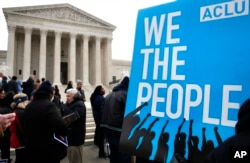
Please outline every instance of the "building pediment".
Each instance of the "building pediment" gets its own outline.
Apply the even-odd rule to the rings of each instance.
[[[49,19],[59,20],[62,21],[78,23],[105,27],[111,28],[115,28],[115,26],[100,19],[92,15],[73,6],[69,4],[55,4],[57,5],[52,5],[32,6],[24,7],[4,8],[3,10],[5,14],[10,12],[29,16],[42,18]]]

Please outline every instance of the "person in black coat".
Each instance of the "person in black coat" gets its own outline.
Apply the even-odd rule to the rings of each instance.
[[[26,82],[23,82],[23,91],[29,98],[30,100],[32,92],[34,91],[34,86],[35,88],[34,84],[35,86],[34,81],[34,75],[30,75],[30,76]]]
[[[12,76],[11,80],[9,81],[8,82],[5,88],[5,92],[13,91],[16,95],[18,93],[18,89],[17,78],[16,76]]]
[[[111,93],[110,93],[105,97],[104,106],[102,117],[101,126],[104,129],[104,133],[109,143],[110,151],[110,163],[124,163],[131,162],[131,155],[120,152],[119,149],[120,140],[123,121],[126,104],[127,94],[129,83],[129,77],[125,76],[119,84],[114,87]]]
[[[249,127],[250,121],[250,99],[247,99],[242,105],[239,110],[238,115],[238,121],[235,128],[235,135],[231,136],[211,152],[207,157],[205,163],[224,163],[237,162],[237,160],[232,160],[234,156],[235,155],[230,155],[230,150],[233,150],[233,147],[242,147],[243,150],[246,146],[249,150],[250,144],[250,125]],[[246,161],[249,162],[249,161],[250,160]]]
[[[55,139],[54,136],[59,137],[64,140],[65,140],[68,133],[68,129],[61,116],[59,110],[53,102],[51,102],[51,98],[53,93],[53,90],[49,81],[44,81],[36,91],[33,96],[33,100],[26,106],[24,113],[24,132],[26,135],[25,145],[26,149],[26,159],[27,159],[26,163],[60,163],[60,160],[64,158],[67,154],[67,147]]]

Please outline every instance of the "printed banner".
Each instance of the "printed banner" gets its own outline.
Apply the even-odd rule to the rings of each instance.
[[[129,87],[120,145],[120,151],[139,157],[169,163],[175,154],[183,156],[191,162],[203,162],[209,152],[226,139],[234,134],[234,128],[237,121],[237,115],[240,105],[249,97],[250,91],[249,77],[250,71],[249,63],[250,59],[250,33],[249,0],[180,0],[173,2],[140,10],[139,9],[135,34],[135,40]]]

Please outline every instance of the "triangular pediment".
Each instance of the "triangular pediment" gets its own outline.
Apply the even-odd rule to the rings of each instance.
[[[10,8],[6,8],[5,11],[9,12],[13,12],[23,14],[29,16],[39,17],[42,18],[58,20],[63,21],[78,23],[82,23],[90,25],[101,26],[113,28],[115,28],[116,27],[111,24],[106,22],[92,15],[73,6],[69,4],[58,4],[54,5],[50,5],[34,6],[22,7]]]

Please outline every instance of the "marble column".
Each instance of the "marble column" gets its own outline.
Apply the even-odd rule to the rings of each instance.
[[[24,31],[25,31],[25,35],[24,50],[23,66],[23,80],[27,80],[31,74],[30,71],[31,65],[30,67],[31,63],[31,40],[32,32],[32,28],[25,28]]]
[[[48,30],[40,29],[40,49],[39,64],[39,79],[44,78],[42,77],[46,78],[46,55],[47,47],[46,49],[47,39],[47,34]]]
[[[60,70],[61,64],[61,38],[62,32],[60,31],[55,31],[55,39],[54,54],[55,52],[54,57],[54,64],[53,73],[54,71],[53,80],[53,85],[61,85],[60,77],[61,75],[61,68]]]
[[[83,38],[83,44],[82,49],[83,47],[81,56],[82,62],[82,71],[83,69],[82,73],[83,83],[85,85],[90,85],[89,80],[89,37],[88,35],[84,35]]]
[[[94,53],[95,57],[94,55],[95,67],[95,85],[101,84],[101,38],[96,36],[95,39],[95,55]]]
[[[106,74],[104,75],[103,84],[108,86],[110,81],[111,81],[111,73],[112,61],[111,63],[112,59],[112,55],[111,46],[112,40],[111,38],[107,38],[105,41],[105,47],[103,61],[104,66],[103,67],[103,74]]]
[[[14,26],[8,26],[8,45],[7,56],[6,60],[7,64],[6,62],[7,70],[9,70],[5,73],[8,73],[3,75],[6,75],[13,76],[14,70],[14,61],[15,45],[15,33],[16,27]]]
[[[70,81],[70,80],[74,82],[75,80],[76,82],[76,34],[74,33],[70,33],[70,45],[69,47],[70,51],[68,59],[68,81]],[[78,66],[80,66],[79,64]]]

